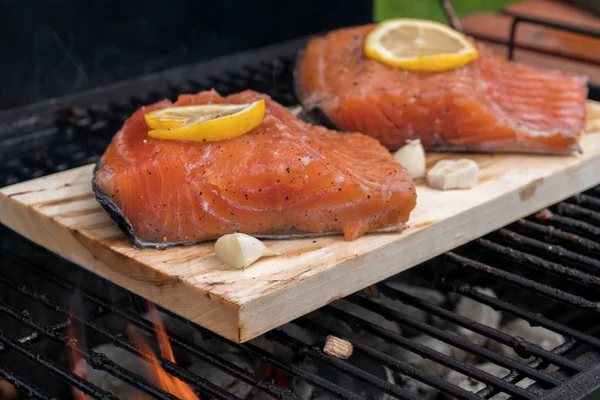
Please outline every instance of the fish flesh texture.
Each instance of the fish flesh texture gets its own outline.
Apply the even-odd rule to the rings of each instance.
[[[400,228],[416,204],[416,191],[412,179],[403,167],[394,162],[389,152],[374,139],[359,133],[341,135],[334,131],[304,122],[264,94],[248,91],[223,97],[213,90],[190,95],[181,95],[175,104],[166,100],[141,108],[130,117],[113,139],[96,168],[92,182],[96,198],[110,214],[135,247],[166,247],[196,243],[230,233],[239,232],[264,237],[307,236],[342,232],[347,240],[353,240],[366,233]],[[195,104],[224,103],[238,104],[249,103],[263,98],[266,103],[265,117],[258,127],[239,137],[213,142],[197,142],[149,138],[144,113],[163,108]]]
[[[543,69],[503,59],[480,43],[476,43],[479,54],[478,58],[465,66],[442,72],[415,72],[392,67],[365,56],[363,49],[365,37],[376,25],[368,25],[357,27],[340,29],[311,40],[298,58],[295,73],[295,90],[303,106],[308,110],[320,110],[341,130],[362,132],[377,139],[390,150],[404,146],[406,140],[419,138],[426,148],[449,151],[568,153],[579,150],[579,140],[585,125],[586,115],[587,81],[585,77],[572,76],[560,71]]]

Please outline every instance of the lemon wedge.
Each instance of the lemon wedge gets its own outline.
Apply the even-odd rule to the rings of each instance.
[[[160,139],[199,141],[215,141],[228,139],[248,133],[262,122],[265,112],[265,100],[259,100],[254,102],[245,104],[211,104],[175,107],[166,108],[150,112],[145,115],[146,123],[151,130],[147,133],[150,137]]]
[[[391,66],[416,71],[443,71],[459,67],[468,63],[476,58],[478,53],[474,45],[462,34],[446,25],[431,21],[415,19],[391,19],[379,23],[366,37],[364,49],[366,56]]]

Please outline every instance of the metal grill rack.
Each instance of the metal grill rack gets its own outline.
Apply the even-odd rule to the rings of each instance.
[[[428,313],[430,322],[419,321],[396,306],[383,305],[370,296],[355,294],[341,301],[421,334],[426,334],[472,355],[473,359],[484,360],[503,367],[510,371],[501,378],[474,367],[475,361],[464,362],[391,331],[362,316],[331,305],[291,323],[295,330],[275,329],[256,341],[239,345],[230,342],[171,314],[202,339],[201,345],[171,329],[169,337],[174,349],[212,366],[241,383],[253,387],[258,396],[293,400],[302,396],[292,391],[290,382],[303,382],[332,397],[350,399],[391,397],[411,400],[423,397],[425,392],[411,391],[402,383],[391,383],[369,366],[384,366],[401,378],[418,382],[449,397],[465,399],[491,398],[501,392],[516,398],[576,399],[600,386],[600,241],[600,186],[565,201],[377,285],[381,294]],[[103,370],[154,398],[175,398],[132,370],[120,365],[94,349],[96,345],[110,343],[146,361],[150,354],[123,334],[127,325],[135,326],[155,342],[153,327],[141,314],[146,311],[140,298],[53,255],[0,226],[0,377],[11,383],[25,395],[36,399],[69,398],[73,387],[93,398],[108,399],[117,397],[73,373],[66,357],[69,351],[76,353],[95,369]],[[225,94],[249,88],[267,93],[286,106],[295,104],[292,86],[292,62],[304,39],[264,49],[143,78],[105,88],[0,114],[0,186],[95,162],[118,127],[135,108],[164,97],[175,98],[178,93],[214,88]],[[567,342],[551,350],[468,319],[452,311],[448,304],[435,305],[394,289],[393,281],[409,282],[446,293],[449,300],[464,296],[501,312],[505,318],[520,318],[565,336]],[[377,348],[363,338],[375,338],[484,383],[485,387],[474,394]],[[175,364],[159,356],[159,363],[166,371],[190,385],[204,399],[238,399],[236,395],[186,368],[186,363]],[[463,327],[513,349],[527,361],[519,362],[456,335],[456,327]],[[350,340],[354,346],[354,356],[344,361],[321,352],[323,339],[331,334]],[[224,352],[234,352],[258,367],[252,372],[224,357]],[[82,329],[85,341],[71,340],[66,332],[74,325]],[[443,329],[431,322],[435,316],[455,329]],[[536,383],[526,389],[515,384],[527,377]],[[478,287],[492,287],[498,298],[479,291]],[[318,339],[313,343],[306,343],[305,334]],[[264,371],[277,371],[277,380]]]
[[[378,285],[380,293],[513,348],[518,354],[534,360],[523,364],[470,342],[460,336],[414,318],[394,308],[383,305],[364,295],[353,295],[343,300],[423,333],[510,370],[506,376],[498,378],[353,314],[328,305],[318,313],[401,347],[489,385],[475,395],[361,342],[350,338],[342,331],[325,326],[310,316],[296,320],[293,324],[320,337],[331,334],[352,340],[356,353],[387,367],[397,373],[414,379],[454,397],[463,399],[490,398],[499,392],[525,399],[575,397],[573,393],[586,393],[600,384],[600,301],[599,279],[597,258],[600,244],[563,228],[576,230],[580,220],[561,214],[561,210],[577,201],[577,196],[556,206],[557,214],[546,210],[476,241],[392,279],[430,282],[427,286],[468,297],[513,317],[527,320],[534,326],[541,326],[565,336],[566,342],[550,352],[519,337],[514,337],[402,292],[385,283]],[[97,290],[87,289],[67,278],[77,268],[53,256],[11,233],[3,231],[0,310],[3,321],[12,320],[26,327],[27,334],[18,338],[6,331],[0,332],[0,375],[33,398],[48,399],[62,394],[53,392],[58,386],[67,394],[69,384],[94,398],[115,398],[70,372],[65,362],[67,347],[78,353],[94,367],[107,371],[143,391],[162,399],[173,397],[130,371],[119,366],[104,356],[65,336],[68,324],[81,325],[96,342],[110,342],[142,358],[148,358],[148,354],[136,344],[123,337],[122,332],[109,329],[101,321],[111,314],[153,336],[152,324],[140,316],[139,300],[99,278],[88,276],[80,281],[94,281]],[[286,375],[302,379],[329,394],[346,399],[361,398],[335,382],[330,382],[302,366],[304,358],[313,358],[326,365],[391,396],[404,399],[417,399],[418,395],[386,381],[354,364],[352,359],[345,361],[326,355],[319,346],[309,346],[299,338],[277,329],[267,333],[263,339],[285,346],[293,352],[295,360],[289,362],[255,344],[233,344],[198,326],[192,327],[204,337],[219,342],[262,364],[268,364]],[[289,389],[244,370],[221,356],[174,333],[168,332],[173,345],[275,398],[288,399],[298,398]],[[188,383],[202,395],[218,399],[236,399],[233,394],[165,359],[159,360],[166,371]],[[27,371],[39,368],[58,379],[32,383],[28,375],[3,364],[4,357],[12,353],[27,361]],[[76,294],[82,301],[79,312],[72,312],[69,303],[71,296],[56,297],[48,294],[50,285],[59,293]],[[46,355],[48,341],[58,344],[64,353],[56,358]],[[537,383],[532,391],[514,385],[526,376]],[[15,303],[15,296],[33,301],[25,311]],[[474,287],[493,287],[498,295],[497,299],[481,292]],[[561,218],[562,229],[553,225],[547,215]],[[599,201],[597,188],[584,195]],[[544,372],[550,365],[559,367],[555,373]],[[113,293],[112,300],[95,292]],[[30,282],[43,282],[44,289],[37,288]],[[31,261],[39,255],[45,255],[43,260]],[[41,385],[53,381],[50,389]],[[89,273],[79,270],[76,275]]]

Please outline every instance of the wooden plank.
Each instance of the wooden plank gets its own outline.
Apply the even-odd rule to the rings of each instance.
[[[533,18],[577,27],[592,30],[600,30],[600,17],[577,7],[558,1],[536,0],[529,0],[503,6],[502,12],[512,15]]]
[[[600,84],[600,66],[545,54],[534,51],[517,48],[513,55],[515,61],[521,62],[543,68],[553,69],[557,69],[574,74],[579,75],[587,76],[592,83]],[[479,40],[505,59],[508,55],[508,46],[503,44],[483,40]]]
[[[368,235],[352,242],[346,242],[340,237],[326,237],[315,239],[269,241],[268,245],[282,256],[263,259],[244,271],[234,270],[220,263],[212,251],[213,243],[166,250],[134,250],[94,200],[90,183],[93,165],[87,166],[0,189],[0,222],[35,242],[101,276],[215,332],[236,342],[244,342],[341,297],[357,291],[585,189],[600,183],[600,105],[590,103],[590,128],[582,142],[583,154],[570,156],[500,155],[473,154],[468,156],[480,164],[480,183],[472,190],[440,192],[418,184],[418,206],[413,212],[408,229],[401,233]],[[432,153],[427,158],[429,166],[442,158],[457,158],[465,155]]]
[[[600,39],[553,28],[549,28],[535,24],[520,22],[517,27],[515,39],[516,46],[523,49],[532,50],[571,59],[590,63],[597,67],[600,63],[600,54],[598,50],[600,46]],[[496,14],[487,12],[479,12],[471,15],[461,20],[463,30],[474,37],[508,45],[510,36],[511,25],[513,20],[512,16]]]

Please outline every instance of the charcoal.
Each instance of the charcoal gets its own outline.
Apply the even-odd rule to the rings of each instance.
[[[196,359],[188,369],[193,373],[222,388],[226,390],[230,393],[244,400],[248,396],[252,389],[252,387],[216,367]],[[253,374],[254,373],[253,369],[246,359],[246,358],[236,353],[219,354],[220,357]]]
[[[260,347],[261,349],[265,350],[274,355],[279,359],[287,363],[292,362],[295,355],[291,348],[284,345],[263,335],[264,336],[259,336],[249,341],[250,344]],[[284,332],[290,336],[308,345],[315,345],[319,339],[319,336],[313,333],[303,329],[296,325],[291,323],[288,323],[276,329]]]
[[[416,395],[421,399],[426,400],[431,400],[436,399],[439,394],[438,390],[421,382],[411,378],[404,376],[397,375],[395,379],[396,379],[396,383],[404,389]]]
[[[344,373],[330,367],[322,361],[309,358],[305,358],[301,363],[301,367],[310,372],[322,378],[335,383],[341,387],[354,393],[366,400],[391,400],[393,397],[371,385],[355,379]],[[385,381],[395,384],[394,374],[380,363],[359,353],[354,353],[347,362]],[[332,396],[313,386],[298,377],[294,377],[292,381],[292,389],[296,395],[303,399],[310,400],[323,400],[332,398]]]
[[[390,342],[362,329],[351,320],[346,321],[321,312],[314,312],[304,318],[313,322],[327,332],[346,340],[363,344],[382,352],[389,352],[393,349],[394,345]],[[374,313],[350,303],[343,301],[336,301],[332,306],[383,328],[397,334],[401,332],[397,324],[387,320],[382,316]],[[314,345],[323,340],[323,335],[315,336],[312,331],[296,332],[292,335],[305,343]]]
[[[500,330],[509,335],[522,338],[531,343],[536,344],[547,350],[552,350],[565,342],[564,336],[542,327],[533,327],[526,321],[522,319],[516,319],[501,326]],[[509,358],[519,361],[531,360],[532,356],[525,359],[516,353],[514,349],[495,341],[491,341],[487,344],[490,349],[499,353]]]
[[[113,376],[106,371],[91,368],[83,358],[74,366],[74,372],[80,375],[86,374],[89,381],[100,388],[104,390],[112,393],[120,398],[137,399],[142,400],[155,398],[129,385],[118,378]],[[111,344],[104,344],[94,348],[93,351],[103,354],[117,364],[130,371],[140,375],[155,386],[159,385],[154,375],[149,373],[149,367],[147,363],[140,358],[123,349],[117,347]]]
[[[476,393],[486,387],[485,383],[480,382],[475,379],[468,377],[456,371],[451,371],[445,378],[447,381],[470,392]],[[498,378],[502,378],[508,374],[509,370],[492,363],[483,363],[474,367]],[[517,384],[518,387],[525,388],[529,387],[535,382],[529,378],[525,378]],[[495,395],[492,399],[497,400],[506,400],[512,396],[502,392]]]
[[[475,300],[463,296],[458,302],[455,309],[456,313],[479,323],[495,329],[499,327],[502,317],[501,313],[496,311],[490,307]],[[457,327],[457,333],[467,340],[477,345],[482,346],[487,343],[488,338],[463,327]],[[461,349],[454,348],[454,357],[460,360],[472,360],[474,356]],[[490,289],[480,288],[475,288],[479,291],[489,296],[496,297],[494,291]]]
[[[400,300],[395,299],[381,295],[380,299],[374,299],[382,304],[399,312],[422,322],[430,322],[437,326],[443,326],[442,320],[422,310],[404,303]],[[387,285],[397,290],[427,302],[437,306],[444,304],[446,300],[445,296],[440,292],[436,290],[418,286],[408,285],[396,282],[389,282]],[[404,337],[411,337],[419,335],[421,332],[409,326],[404,325],[400,327]]]
[[[331,305],[357,317],[372,323],[378,326],[395,333],[399,333],[400,331],[398,324],[385,318],[385,317],[381,315],[368,310],[351,303],[344,301],[337,301]]]
[[[393,355],[397,359],[405,362],[425,372],[438,376],[442,376],[448,373],[448,369],[435,361],[424,358],[409,350],[399,347],[394,350]],[[453,352],[453,348],[446,343],[426,335],[421,335],[411,339],[419,343],[447,356],[451,356]]]

